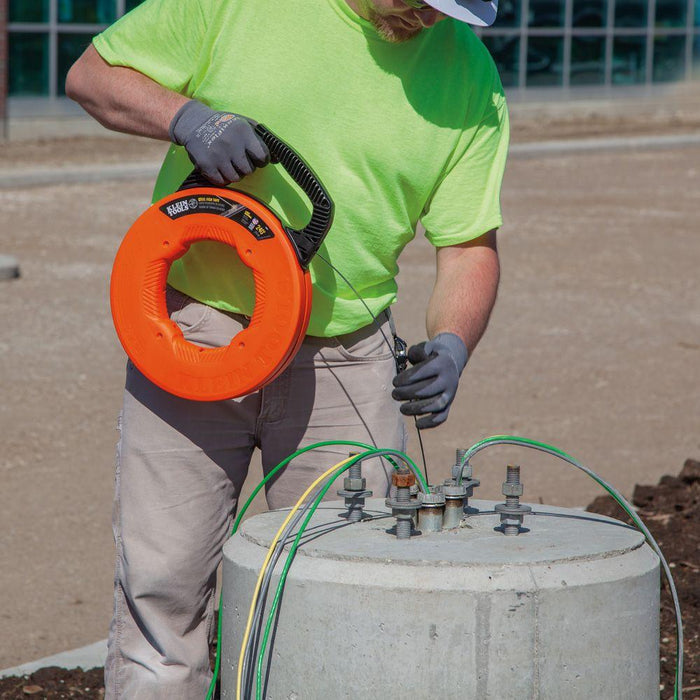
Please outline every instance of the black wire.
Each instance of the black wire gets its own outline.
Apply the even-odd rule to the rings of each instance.
[[[282,553],[293,537],[292,531],[308,512],[319,493],[324,486],[322,482],[308,500],[287,525],[279,539],[274,552],[268,564],[260,589],[254,612],[254,618],[243,661],[242,683],[243,697],[251,697],[255,680],[255,658],[258,651],[263,624],[263,616],[266,605],[270,582],[273,572]]]
[[[379,330],[385,342],[396,359],[396,355],[395,348],[391,345],[384,332],[377,318],[358,291],[342,272],[327,259],[317,252],[316,256],[326,263],[333,271],[341,277],[365,308],[371,317],[373,322]],[[429,481],[426,458],[420,429],[417,424],[417,418],[414,414],[414,422],[419,442],[424,472],[427,484]]]
[[[337,274],[338,274],[349,287],[363,305],[371,317],[373,322],[379,330],[385,342],[393,355],[395,350],[387,338],[377,318],[358,291],[346,277],[327,259],[317,252],[315,256],[322,260]]]
[[[425,477],[427,483],[430,484],[425,453],[422,439],[421,430],[417,423],[417,417],[418,416],[414,415],[414,422],[418,438],[422,460]]]

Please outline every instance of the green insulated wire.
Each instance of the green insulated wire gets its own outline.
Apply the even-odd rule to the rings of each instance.
[[[230,536],[236,533],[244,515],[258,493],[276,474],[294,459],[307,452],[327,446],[343,446],[358,447],[368,451],[377,451],[375,447],[362,442],[346,440],[331,440],[318,442],[298,450],[284,459],[269,472],[265,477],[255,488],[246,502],[240,510],[232,528]],[[212,680],[206,694],[206,700],[212,700],[220,672],[222,632],[222,611],[223,607],[220,599],[218,615],[217,648]],[[424,492],[428,491],[428,485],[416,464],[400,451],[385,450],[381,453],[398,457],[404,461],[415,474],[421,485]],[[388,460],[395,469],[397,464],[388,456]]]
[[[255,673],[251,666],[251,660],[259,647],[259,641],[262,630],[262,617],[267,601],[270,583],[275,568],[286,546],[290,541],[290,534],[312,506],[313,502],[323,487],[322,483],[311,495],[310,499],[297,513],[287,526],[279,539],[273,556],[268,564],[259,594],[255,612],[253,628],[250,640],[244,656],[243,665],[243,697],[249,697],[254,680]]]
[[[336,446],[340,445],[361,447],[365,449],[374,449],[374,447],[361,442],[351,441],[322,441],[300,449],[287,457],[274,467],[256,487],[246,502],[240,510],[232,528],[229,538],[236,533],[244,515],[258,493],[265,485],[271,479],[292,460],[300,455],[318,448],[328,446]],[[222,614],[222,602],[220,598],[219,605],[217,631],[217,648],[212,680],[208,689],[206,700],[212,700],[215,690],[220,670],[220,666]]]
[[[594,472],[580,463],[564,451],[546,443],[511,435],[496,435],[484,439],[476,443],[467,450],[460,465],[468,464],[470,459],[479,452],[488,447],[498,445],[513,445],[533,449],[556,456],[581,470],[597,482],[620,506],[644,535],[649,545],[660,559],[671,593],[675,610],[677,651],[674,694],[674,699],[682,700],[683,656],[683,629],[680,605],[677,592],[669,566],[655,539],[629,502],[615,488]],[[457,482],[462,482],[462,469]]]
[[[420,475],[420,472],[415,464],[402,452],[386,449],[388,450],[372,450],[358,456],[350,462],[341,467],[328,477],[326,484],[318,494],[308,511],[305,519],[299,530],[287,556],[269,612],[265,629],[258,656],[256,667],[256,700],[260,700],[262,691],[262,670],[264,658],[276,612],[284,589],[288,572],[306,528],[321,501],[334,482],[343,472],[348,470],[355,463],[369,458],[381,456],[396,456],[409,464],[416,475]]]
[[[267,619],[256,666],[256,698],[260,699],[262,691],[262,668],[274,619],[284,588],[289,570],[306,528],[323,498],[338,477],[352,466],[358,462],[375,457],[394,456],[409,464],[414,474],[422,476],[416,465],[403,453],[396,450],[369,450],[363,454],[358,455],[350,462],[340,467],[328,477],[325,485],[317,494],[293,542],[281,573]]]
[[[373,449],[367,451],[341,467],[328,477],[325,485],[315,495],[314,501],[305,507],[306,517],[298,532],[289,552],[279,579],[278,585],[268,615],[267,622],[258,655],[256,676],[257,680],[256,695],[259,699],[262,690],[262,667],[274,618],[284,589],[288,572],[308,523],[325,495],[340,474],[348,470],[353,464],[370,458],[386,456],[394,456],[407,463],[415,474],[420,475],[418,468],[405,454],[399,451],[388,449],[381,450]],[[293,527],[291,522],[287,527],[283,537],[279,540],[286,542]],[[269,563],[268,568],[272,567],[273,563]]]
[[[288,572],[297,550],[302,536],[310,520],[324,496],[338,477],[355,463],[369,457],[378,456],[385,453],[379,450],[359,455],[349,463],[340,467],[328,477],[327,482],[317,495],[293,542],[281,573],[273,601],[268,614],[267,621],[258,656],[256,667],[256,700],[261,700],[262,692],[262,667],[273,622],[286,581]],[[386,451],[395,455],[394,451]]]

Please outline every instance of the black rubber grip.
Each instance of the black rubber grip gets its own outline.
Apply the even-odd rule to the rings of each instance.
[[[334,209],[333,202],[318,178],[311,169],[293,149],[271,132],[263,125],[258,123],[255,127],[255,131],[268,147],[273,163],[280,163],[307,196],[312,205],[311,219],[305,227],[300,230],[284,227],[296,249],[300,263],[305,269],[321,245],[332,224]]]
[[[214,187],[218,187],[222,189],[228,189],[224,186],[215,184],[208,180],[196,167],[187,177],[178,188],[178,191],[200,187],[206,187],[210,188]]]
[[[311,219],[305,227],[299,230],[286,226],[285,230],[294,247],[301,266],[306,269],[321,245],[332,224],[334,209],[332,200],[314,172],[291,147],[261,124],[250,121],[256,133],[269,149],[272,163],[280,163],[309,199],[312,205]],[[205,178],[198,169],[194,169],[177,189],[182,190],[198,187],[219,187],[224,190],[229,189],[225,186],[215,185]]]

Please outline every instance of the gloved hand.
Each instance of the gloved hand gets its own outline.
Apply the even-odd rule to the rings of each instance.
[[[467,362],[468,352],[463,340],[453,333],[446,332],[439,334],[431,340],[411,346],[408,351],[408,358],[413,366],[399,373],[393,380],[395,388],[391,394],[394,399],[406,402],[401,405],[400,412],[406,415],[422,415],[417,421],[418,428],[429,428],[437,426],[446,420],[452,402],[456,394],[460,376]]]
[[[224,185],[238,181],[257,167],[265,166],[270,161],[270,154],[266,145],[254,132],[255,123],[240,115],[221,111],[215,111],[196,100],[190,100],[181,107],[172,119],[169,128],[170,139],[175,143],[184,146],[192,162],[208,180],[217,185]]]

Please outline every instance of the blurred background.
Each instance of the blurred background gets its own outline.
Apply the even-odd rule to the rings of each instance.
[[[530,100],[537,92],[540,98],[556,99],[574,89],[592,94],[603,94],[688,80],[697,75],[700,46],[700,2],[696,0],[501,0],[495,25],[481,33],[499,68],[504,86],[512,92],[525,93]],[[140,0],[2,0],[6,10],[0,18],[0,45],[9,55],[9,72],[5,89],[0,89],[0,113],[8,114],[14,129],[29,128],[26,120],[44,119],[49,115],[67,124],[80,111],[63,100],[65,74],[94,35],[138,4]],[[22,119],[25,127],[13,122]]]

